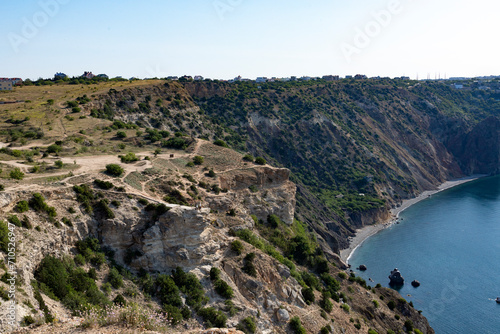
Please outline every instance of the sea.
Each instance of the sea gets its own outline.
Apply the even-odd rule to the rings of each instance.
[[[437,334],[478,333],[500,333],[500,304],[495,303],[495,298],[500,296],[500,175],[475,180],[438,193],[408,208],[400,214],[399,222],[371,237],[358,247],[350,258],[349,263],[355,272],[373,286],[378,283],[389,288],[389,275],[391,270],[398,268],[405,280],[404,285],[398,290],[400,294],[426,317]],[[410,283],[416,279],[422,284],[415,289]],[[363,263],[368,269],[363,272],[355,269]]]

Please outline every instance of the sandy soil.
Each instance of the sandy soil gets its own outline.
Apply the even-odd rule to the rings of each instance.
[[[404,200],[401,206],[391,210],[392,217],[390,221],[373,225],[367,226],[357,230],[354,237],[349,239],[349,247],[340,251],[340,258],[348,265],[349,259],[355,250],[365,241],[370,237],[384,229],[389,227],[393,224],[396,223],[400,213],[415,204],[437,193],[451,188],[477,179],[488,175],[474,175],[472,176],[466,177],[455,180],[448,181],[440,185],[437,189],[433,190],[425,191],[415,198]]]

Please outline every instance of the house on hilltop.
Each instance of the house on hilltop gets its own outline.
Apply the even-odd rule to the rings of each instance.
[[[88,72],[86,70],[82,76],[84,78],[91,79],[95,77],[95,76],[92,72]]]

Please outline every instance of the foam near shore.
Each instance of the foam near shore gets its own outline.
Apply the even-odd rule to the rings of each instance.
[[[431,190],[425,191],[415,198],[404,200],[400,206],[391,210],[392,219],[388,222],[366,226],[357,230],[355,236],[349,239],[349,247],[340,251],[340,257],[344,263],[348,264],[350,258],[356,249],[365,241],[372,236],[384,229],[389,227],[397,221],[399,214],[411,206],[437,193],[454,187],[477,179],[488,175],[474,175],[454,180],[447,181],[442,184],[435,190]]]

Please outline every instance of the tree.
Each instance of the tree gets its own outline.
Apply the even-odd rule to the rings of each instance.
[[[124,169],[120,166],[117,164],[109,164],[107,165],[106,166],[106,173],[112,176],[119,177],[124,173]]]

